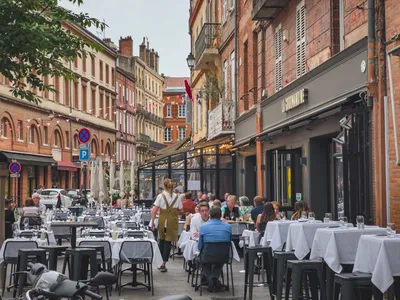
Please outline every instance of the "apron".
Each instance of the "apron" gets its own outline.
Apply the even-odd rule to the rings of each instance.
[[[162,209],[160,206],[160,212],[158,220],[158,231],[160,240],[173,241],[178,241],[178,210],[174,206],[178,198],[178,194],[173,201],[170,206],[164,193],[162,195],[166,205],[166,209]],[[164,226],[167,221],[167,227]]]

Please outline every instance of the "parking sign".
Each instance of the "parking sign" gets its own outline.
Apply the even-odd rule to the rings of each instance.
[[[80,148],[79,155],[79,160],[82,161],[89,161],[90,157],[90,148]]]

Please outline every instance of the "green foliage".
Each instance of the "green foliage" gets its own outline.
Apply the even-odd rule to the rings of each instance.
[[[56,76],[65,77],[70,80],[74,80],[73,74],[65,67],[64,63],[73,62],[76,56],[81,57],[91,55],[92,50],[97,51],[102,48],[98,45],[75,35],[63,26],[67,23],[83,28],[95,27],[104,31],[106,24],[84,13],[75,13],[58,5],[58,0],[0,0],[0,72],[11,82],[11,93],[16,97],[37,103],[40,101],[32,90],[46,91],[57,92],[52,85],[45,83],[42,76]],[[79,6],[84,0],[66,0]]]

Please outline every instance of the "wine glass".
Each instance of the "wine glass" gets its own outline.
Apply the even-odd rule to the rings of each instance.
[[[313,212],[309,212],[308,215],[308,220],[312,222],[316,221],[315,220],[315,213]]]
[[[339,218],[340,224],[341,227],[343,228],[347,228],[347,225],[348,221],[347,217],[344,216]]]
[[[24,227],[24,230],[28,230],[29,228],[29,219],[27,218],[25,218],[23,223]]]
[[[230,213],[230,220],[234,220],[235,215],[233,211],[231,212]]]
[[[325,223],[329,223],[332,219],[332,214],[330,213],[325,213],[324,222]]]
[[[33,239],[36,240],[37,238],[38,230],[38,226],[36,225],[34,225],[32,230],[33,232]]]
[[[359,229],[364,229],[364,216],[360,215],[356,217],[357,227]]]
[[[308,215],[307,211],[302,211],[301,214],[301,218],[299,219],[306,220],[307,219],[307,215]]]
[[[148,238],[148,233],[146,229],[143,233],[143,236],[146,241]]]
[[[19,226],[17,222],[16,222],[14,223],[13,224],[13,234],[14,232],[13,236],[14,238],[18,238],[20,234],[20,231]]]
[[[391,238],[394,238],[396,235],[396,230],[395,223],[388,223],[387,226],[387,236]]]

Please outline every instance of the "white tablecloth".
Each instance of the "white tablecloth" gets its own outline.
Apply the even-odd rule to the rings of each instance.
[[[198,242],[193,240],[189,240],[186,244],[183,254],[184,257],[187,261],[195,259],[196,257],[199,253],[198,246]],[[233,259],[234,259],[239,262],[240,260],[240,258],[236,248],[233,242],[232,241],[232,245]]]
[[[262,244],[264,247],[268,246],[268,242],[270,242],[269,245],[272,249],[273,251],[280,250],[281,250],[287,238],[288,231],[290,224],[295,223],[299,223],[296,221],[287,220],[285,221],[276,221],[268,222],[266,228],[263,239],[262,240]]]
[[[253,247],[255,246],[258,241],[260,234],[259,232],[255,231],[248,230],[244,230],[242,234],[242,237],[244,237],[248,236],[249,238],[249,242],[248,246]],[[242,239],[239,243],[239,245],[242,249],[244,245],[244,241]]]
[[[328,227],[334,225],[329,223],[316,222],[310,223],[312,222],[296,222],[290,224],[288,231],[286,243],[286,251],[290,251],[295,250],[295,256],[300,260],[304,259],[305,256],[310,252],[312,245],[315,233],[318,228],[323,228]]]
[[[6,244],[11,241],[34,241],[37,243],[38,247],[45,246],[47,246],[48,245],[47,240],[35,239],[37,240],[22,238],[12,238],[4,241],[1,247],[0,252],[0,264],[4,262],[4,253]],[[18,256],[18,249],[21,249],[19,248],[15,248],[16,254],[15,252],[15,256]],[[8,251],[7,252],[8,254]]]
[[[124,241],[132,241],[137,242],[142,240],[140,239],[132,239],[134,238],[120,239],[114,240],[110,238],[111,239],[100,239],[94,238],[84,239],[81,238],[77,239],[77,241],[78,246],[80,242],[85,240],[92,241],[97,241],[95,240],[102,241],[107,240],[110,242],[112,254],[112,266],[113,266],[117,265],[120,260],[120,253],[121,247]],[[153,263],[157,266],[155,267],[160,267],[162,263],[162,259],[160,251],[157,242],[153,239],[146,239],[151,242],[153,247]]]
[[[342,268],[341,264],[354,264],[358,243],[362,235],[386,234],[386,228],[367,228],[362,230],[355,228],[349,228],[345,229],[337,228],[320,228],[316,230],[311,250],[310,259],[315,259],[322,258],[325,262],[334,272],[338,273],[342,272]]]
[[[382,293],[386,292],[389,287],[394,283],[393,276],[400,276],[400,235],[398,235],[394,238],[390,238],[383,236],[367,235],[361,237],[359,241],[354,265],[353,272],[371,273],[372,277],[371,281]]]
[[[187,242],[192,238],[193,238],[193,234],[190,232],[182,231],[180,235],[179,239],[177,243],[178,247],[182,249],[182,251],[185,247]]]

